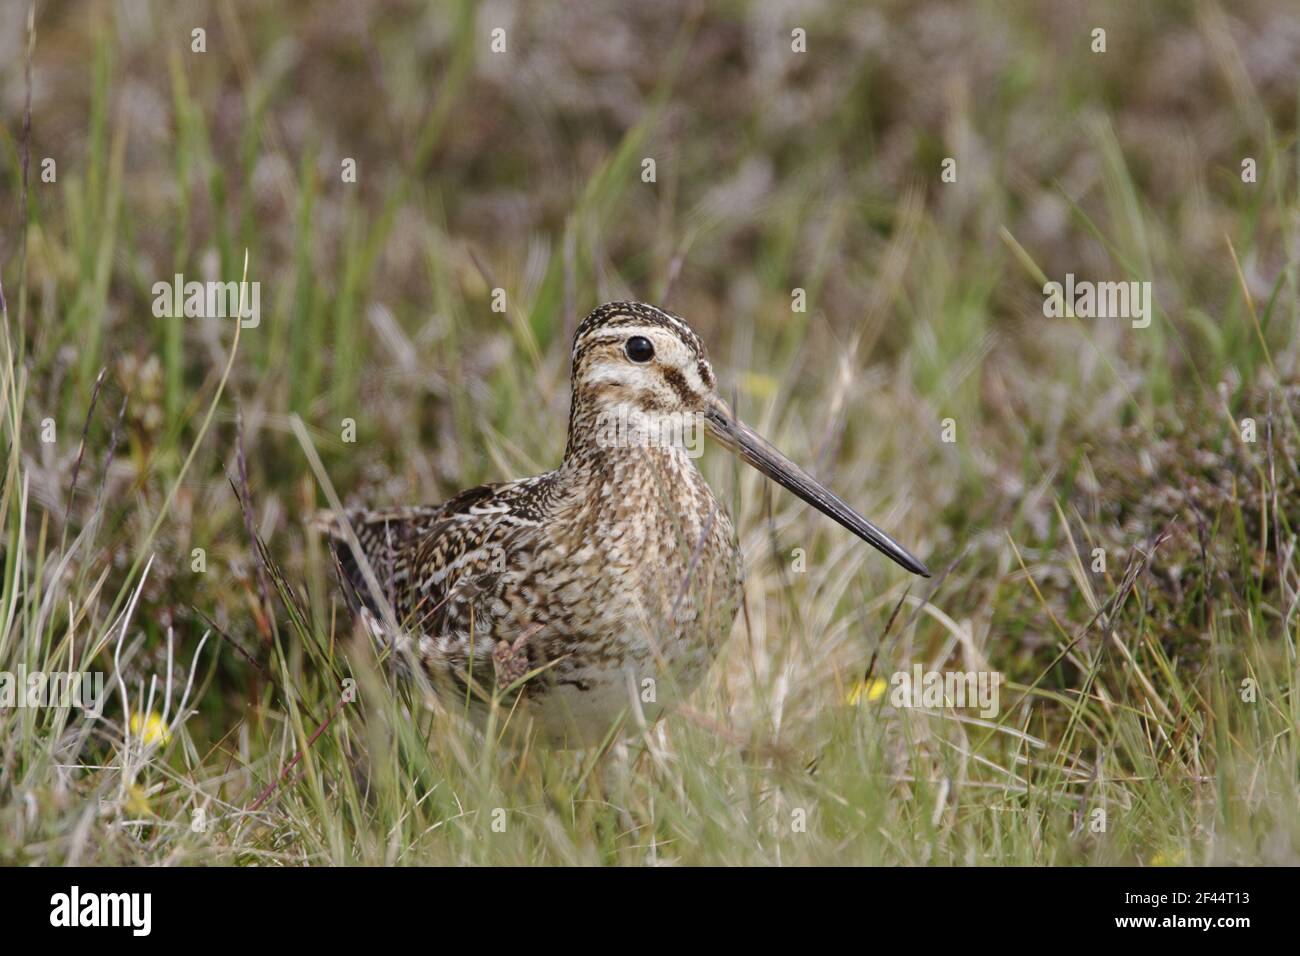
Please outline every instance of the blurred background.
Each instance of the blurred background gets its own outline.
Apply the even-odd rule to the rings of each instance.
[[[211,625],[242,649],[213,665],[192,731],[213,742],[269,702],[255,668],[283,617],[259,576],[247,524],[264,540],[322,636],[348,631],[309,514],[327,503],[291,419],[299,416],[333,486],[348,504],[433,503],[467,486],[553,468],[564,450],[569,336],[587,310],[615,298],[648,300],[687,317],[707,342],[723,389],[745,417],[943,573],[894,644],[882,638],[907,581],[801,505],[712,453],[704,467],[737,516],[749,570],[746,634],[731,643],[712,691],[738,726],[784,727],[842,697],[883,645],[886,671],[918,659],[999,669],[1020,686],[1054,689],[1026,723],[1042,732],[1078,721],[1069,693],[1122,701],[1185,728],[1207,665],[1237,680],[1245,664],[1215,657],[1220,613],[1293,662],[1296,494],[1297,116],[1300,111],[1300,11],[1291,0],[1106,2],[441,3],[52,2],[37,3],[31,60],[26,2],[0,7],[0,259],[21,409],[11,403],[8,553],[97,525],[72,567],[90,620],[107,625],[112,592],[136,587],[142,555],[155,554],[133,625],[145,635],[134,668],[163,668],[168,627],[187,654]],[[237,279],[260,282],[260,324],[242,330],[228,379],[233,321],[154,317],[154,282]],[[1065,278],[1153,283],[1153,323],[1044,317],[1043,284]],[[1102,655],[1108,635],[1086,630],[1100,613],[1135,625],[1133,654]],[[1095,740],[1065,739],[1099,761],[1114,747],[1085,719]],[[236,498],[243,443],[251,521]],[[1174,691],[1143,680],[1145,671],[1190,682]],[[809,553],[811,573],[792,573],[793,549]]]

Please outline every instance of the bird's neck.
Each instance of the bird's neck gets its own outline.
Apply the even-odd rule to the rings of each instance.
[[[589,397],[575,394],[571,410],[564,460],[566,469],[580,468],[597,459],[606,458],[620,463],[626,460],[641,459],[654,466],[693,467],[692,460],[702,454],[705,430],[703,416],[687,412],[643,410],[628,403],[591,401]]]
[[[683,433],[680,441],[641,441],[635,432],[618,433],[617,422],[577,406],[572,418],[565,459],[557,473],[567,517],[564,526],[581,530],[582,543],[604,542],[610,561],[651,567],[653,579],[673,581],[675,589],[686,574],[689,561],[705,541],[728,541],[731,527],[724,507],[716,500],[696,462],[702,443],[702,434]],[[674,420],[669,418],[663,426],[672,429]]]
[[[598,510],[607,505],[651,513],[667,507],[674,511],[707,503],[711,495],[695,461],[703,451],[703,426],[694,417],[655,413],[648,415],[610,402],[599,406],[576,401],[571,417],[565,457],[559,473],[577,496]]]
[[[581,433],[570,435],[570,445],[557,476],[576,525],[583,527],[596,539],[614,538],[631,547],[647,549],[636,560],[652,555],[660,563],[689,552],[716,519],[709,517],[720,508],[689,450],[681,445],[648,443],[623,444]]]

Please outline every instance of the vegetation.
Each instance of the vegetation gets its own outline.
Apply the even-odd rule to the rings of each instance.
[[[283,8],[238,2],[57,5],[0,8],[0,275],[3,279],[0,672],[102,671],[104,712],[0,706],[0,862],[12,864],[1183,864],[1300,862],[1297,664],[1300,323],[1300,17],[1287,0],[1216,3],[878,3],[570,5],[333,2]],[[715,449],[701,463],[735,515],[746,559],[746,609],[719,661],[685,708],[599,751],[550,751],[512,734],[508,713],[487,736],[465,724],[457,708],[388,673],[349,619],[311,514],[328,505],[436,502],[469,485],[551,468],[564,450],[569,338],[586,310],[616,298],[643,298],[690,318],[741,415],[930,563],[936,578],[919,584],[844,531]],[[1002,674],[999,710],[892,707],[890,679],[913,668]],[[1043,287],[1066,278],[1153,283],[1152,319],[1046,317]],[[258,322],[157,316],[155,284],[185,280],[259,282]]]

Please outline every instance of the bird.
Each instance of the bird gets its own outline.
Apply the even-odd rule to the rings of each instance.
[[[571,354],[571,400],[565,449],[560,466],[541,475],[472,487],[437,505],[322,512],[317,527],[326,532],[347,604],[376,640],[422,670],[437,692],[452,691],[480,721],[494,705],[534,723],[542,739],[557,747],[591,747],[628,725],[628,715],[649,724],[698,684],[729,634],[742,601],[742,566],[734,524],[696,464],[705,434],[915,575],[930,576],[926,565],[743,423],[718,393],[717,380],[700,337],[682,317],[643,302],[619,301],[597,307],[576,327]]]

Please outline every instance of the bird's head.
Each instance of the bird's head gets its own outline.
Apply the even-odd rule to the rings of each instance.
[[[615,302],[594,309],[576,330],[572,356],[573,402],[568,457],[575,453],[575,423],[581,421],[585,441],[601,446],[672,446],[693,455],[706,432],[754,468],[827,515],[914,574],[930,576],[923,563],[738,419],[717,393],[717,382],[700,338],[682,318],[643,303]]]
[[[700,339],[684,320],[652,306],[630,302],[617,302],[604,305],[590,313],[576,331],[572,355],[574,397],[582,404],[606,416],[618,414],[653,416],[703,414],[716,390],[716,380]]]

